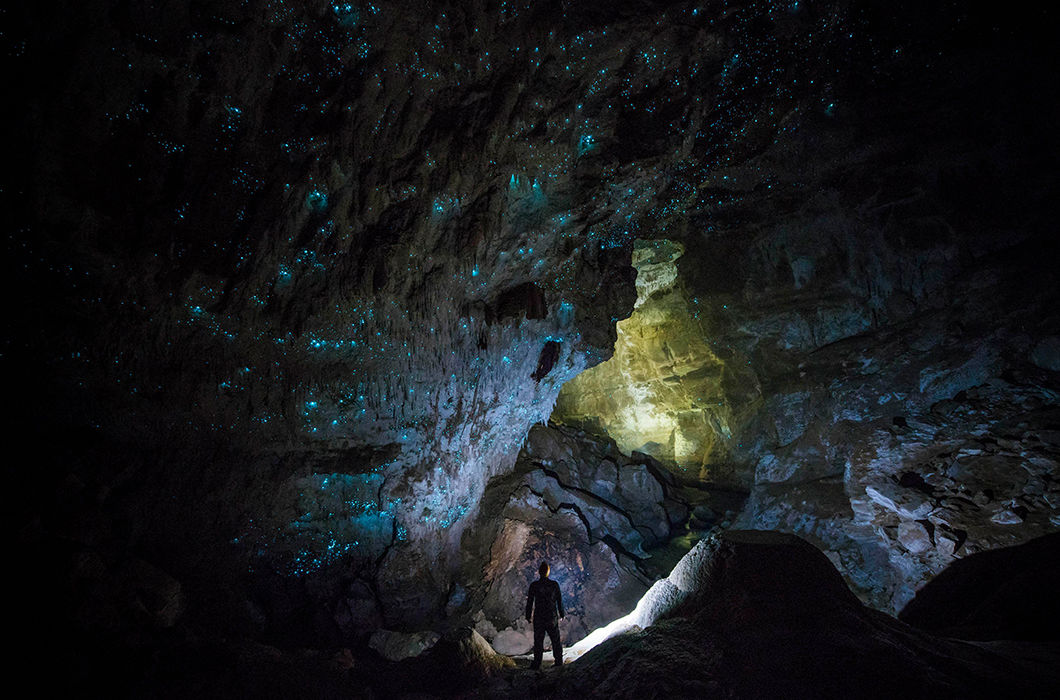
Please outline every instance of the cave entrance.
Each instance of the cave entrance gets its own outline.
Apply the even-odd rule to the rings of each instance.
[[[683,243],[668,239],[635,240],[632,262],[636,272],[637,299],[631,317],[617,322],[617,338],[613,358],[587,370],[562,386],[551,420],[612,438],[626,455],[636,450],[650,455],[675,472],[703,481],[711,481],[710,463],[724,460],[729,454],[732,417],[722,384],[726,364],[712,349],[696,297],[690,295],[680,277],[678,262],[686,253]]]

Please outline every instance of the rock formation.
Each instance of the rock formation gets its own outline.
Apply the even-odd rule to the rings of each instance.
[[[1053,594],[1060,579],[1060,534],[1053,533],[1018,546],[985,551],[956,561],[921,589],[899,615],[900,620],[937,634],[968,639],[988,640],[1001,639],[1047,641],[1055,639],[1060,615],[1060,605]]]
[[[793,532],[822,549],[864,603],[894,614],[953,561],[1060,530],[1060,321],[1056,275],[1057,166],[1054,9],[986,11],[959,3],[745,0],[518,0],[326,2],[255,0],[180,3],[89,1],[11,8],[2,35],[16,130],[8,141],[4,264],[11,305],[0,359],[13,411],[9,443],[33,449],[11,463],[16,562],[31,572],[16,596],[40,615],[29,647],[50,649],[47,629],[62,633],[73,683],[122,675],[124,690],[166,675],[167,649],[191,650],[198,661],[229,652],[249,665],[310,648],[289,667],[336,671],[328,693],[380,664],[372,645],[398,657],[465,628],[514,653],[526,644],[515,605],[537,558],[548,557],[569,586],[572,640],[621,615],[703,534],[732,526]]]
[[[1046,693],[1060,681],[1053,662],[1020,645],[982,645],[934,637],[859,604],[825,556],[803,540],[780,533],[732,530],[699,543],[655,592],[641,619],[653,626],[627,632],[602,643],[577,662],[577,670],[556,682],[560,697],[688,697],[705,695],[727,697],[990,697],[1000,692]]]
[[[534,426],[512,474],[489,482],[478,518],[464,540],[466,609],[479,612],[477,628],[501,653],[525,654],[532,645],[532,630],[522,617],[526,593],[541,560],[551,563],[551,577],[560,583],[567,615],[561,622],[562,637],[569,643],[627,613],[661,571],[648,550],[657,549],[683,531],[690,511],[664,470],[647,455],[623,456],[613,443],[601,443],[578,431],[552,427]]]
[[[818,697],[823,698],[964,697],[985,698],[1015,692],[1034,697],[1048,696],[1060,682],[1055,644],[1028,644],[1025,639],[1056,640],[1055,604],[1030,634],[1013,635],[1003,617],[978,616],[977,642],[937,635],[860,604],[826,556],[803,539],[781,532],[728,530],[702,540],[640,600],[633,614],[604,635],[593,635],[567,650],[578,659],[562,668],[536,672],[524,668],[499,668],[484,642],[479,643],[482,653],[464,654],[451,663],[451,679],[436,679],[437,653],[411,659],[375,675],[375,687],[384,694],[419,688],[438,693],[449,687],[465,697],[619,697]],[[978,611],[1020,604],[1021,595],[1040,602],[1052,597],[1054,580],[1025,577],[1022,571],[1056,552],[1055,535],[1021,547],[969,556],[966,571],[990,571],[992,600]],[[956,571],[937,595],[925,589],[928,612],[938,602],[943,616],[973,601],[979,577]],[[1004,556],[1009,567],[995,567],[993,557]],[[463,629],[459,638],[475,638],[475,633]],[[465,684],[471,676],[480,680],[472,689]],[[1000,592],[1013,583],[1019,589]]]

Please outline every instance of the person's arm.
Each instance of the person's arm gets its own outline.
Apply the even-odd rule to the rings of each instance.
[[[527,596],[527,600],[525,610],[525,617],[528,622],[531,621],[531,617],[534,597],[533,595],[534,589],[533,584],[530,585]]]
[[[562,619],[565,615],[564,607],[563,607],[561,591],[558,582],[554,584],[556,589],[556,601],[557,601],[559,617]]]

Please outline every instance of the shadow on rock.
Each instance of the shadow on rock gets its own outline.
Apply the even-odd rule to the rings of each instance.
[[[585,654],[557,686],[557,697],[645,698],[649,697],[808,698],[979,697],[1016,693],[1040,697],[1060,681],[1055,668],[1057,648],[1042,645],[1008,646],[985,645],[933,636],[860,604],[824,554],[796,536],[764,531],[728,531],[698,543],[667,580],[680,591],[656,616],[654,625],[615,636]]]
[[[1010,640],[1057,641],[1060,637],[1060,601],[1056,598],[1060,585],[1060,533],[1053,533],[1018,546],[982,552],[956,561],[921,589],[899,614],[899,619],[914,626],[951,637],[980,640]]]
[[[515,668],[515,662],[509,657],[497,654],[485,639],[473,629],[464,627],[452,631],[443,636],[430,650],[419,656],[405,660],[395,665],[386,691],[391,694],[403,693],[454,694],[474,688],[479,689],[487,688],[505,672]]]

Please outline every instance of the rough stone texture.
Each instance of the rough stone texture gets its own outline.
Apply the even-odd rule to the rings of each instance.
[[[664,239],[636,242],[632,262],[637,271],[637,300],[631,317],[618,322],[615,354],[610,360],[585,371],[566,384],[559,394],[553,420],[605,432],[627,453],[640,450],[676,467],[681,476],[712,480],[710,464],[729,458],[728,440],[734,409],[740,402],[732,391],[726,392],[721,386],[755,388],[753,373],[733,363],[726,364],[717,357],[708,338],[703,336],[695,306],[679,285],[676,261],[685,253],[683,244]]]
[[[246,638],[290,648],[361,646],[375,629],[415,630],[482,610],[482,571],[501,582],[520,551],[520,529],[501,518],[480,534],[470,528],[510,499],[483,502],[489,480],[511,474],[531,424],[547,420],[563,382],[612,355],[616,322],[634,310],[633,252],[646,299],[636,311],[650,354],[638,366],[649,394],[684,405],[641,406],[680,428],[638,442],[682,472],[749,493],[745,522],[800,533],[826,549],[863,598],[892,611],[953,559],[1060,528],[1057,465],[1056,104],[1054,9],[997,11],[950,3],[569,1],[311,3],[253,0],[161,4],[90,0],[13,7],[2,35],[16,123],[5,181],[4,278],[12,301],[0,356],[11,406],[10,443],[36,454],[9,474],[19,565],[34,573],[16,597],[46,616],[26,629],[68,631],[71,678],[104,673],[113,657],[141,670],[173,638]],[[681,518],[659,500],[643,459],[570,471],[536,467],[512,506],[529,533],[547,533],[538,552],[580,563],[594,608],[613,598],[596,588]],[[24,648],[53,648],[42,632]],[[652,497],[629,500],[625,484]]]
[[[390,661],[399,661],[416,656],[433,647],[441,637],[439,633],[432,631],[409,633],[403,633],[384,630],[378,630],[372,634],[368,645],[384,658]]]
[[[602,643],[618,635],[640,631],[672,615],[687,605],[695,605],[698,599],[709,593],[711,558],[716,555],[720,539],[716,536],[699,541],[687,554],[682,557],[667,577],[656,581],[637,603],[633,611],[603,627],[597,629],[571,647],[567,656],[574,660]],[[732,530],[726,532],[725,538],[738,538],[744,535]]]
[[[982,646],[928,635],[860,604],[822,553],[796,537],[775,532],[730,531],[702,542],[677,566],[669,579],[681,582],[681,599],[659,611],[652,626],[618,635],[585,654],[568,673],[554,681],[556,695],[574,697],[810,697],[833,698],[870,697],[991,697],[1008,692],[1047,693],[1058,682],[1055,648],[1026,646],[1015,643]]]
[[[482,685],[515,665],[509,657],[497,654],[481,635],[472,628],[456,628],[442,637],[427,654],[407,661],[404,669],[397,674],[392,687],[407,686],[434,694],[441,692],[450,692]]]
[[[876,420],[861,426],[846,424],[848,444],[860,447],[846,450],[844,474],[793,486],[773,485],[753,493],[742,521],[803,534],[836,554],[838,564],[859,593],[875,606],[897,613],[921,585],[958,558],[979,551],[1023,542],[1057,529],[1054,510],[1058,452],[1050,437],[1056,423],[1055,394],[1050,389],[994,379],[960,393],[956,399],[936,403],[925,413],[904,416],[901,421]],[[834,505],[821,507],[825,498]]]
[[[650,553],[682,530],[690,509],[673,492],[673,482],[656,462],[643,454],[634,458],[623,457],[614,443],[602,443],[579,431],[559,426],[534,426],[512,474],[494,479],[487,487],[478,519],[465,536],[467,608],[473,609],[476,628],[502,654],[525,654],[532,645],[532,628],[523,618],[526,592],[542,560],[551,563],[551,577],[559,582],[567,614],[559,625],[565,644],[576,642],[592,630],[628,613],[645,591],[655,570]]]
[[[662,241],[640,242],[645,280],[631,318],[620,323],[616,356],[564,385],[553,418],[611,434],[624,449],[649,449],[678,473],[751,493],[740,525],[797,532],[826,548],[864,600],[894,613],[955,557],[988,548],[1016,544],[1055,529],[1060,521],[1052,491],[1060,476],[1051,443],[1060,381],[1054,368],[1060,287],[1055,284],[1056,134],[1045,115],[1057,112],[1057,89],[1034,70],[1040,60],[1036,43],[1007,26],[989,43],[964,35],[932,60],[917,52],[914,40],[894,51],[888,69],[854,87],[818,122],[803,121],[797,129],[700,183],[711,201]],[[650,245],[663,245],[673,272],[661,283]],[[1023,103],[1023,90],[1036,94],[1049,108]]]

